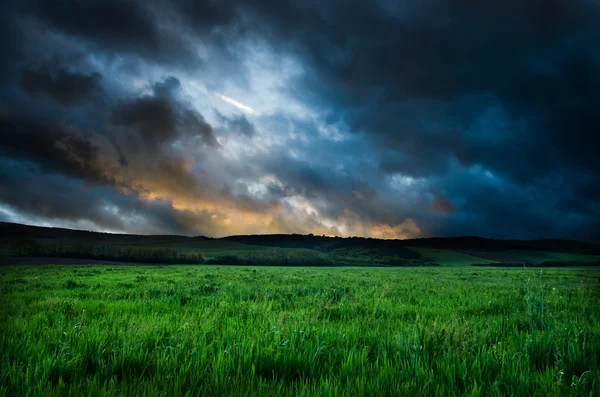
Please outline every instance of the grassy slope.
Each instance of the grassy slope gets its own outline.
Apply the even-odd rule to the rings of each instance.
[[[504,251],[490,251],[491,254],[501,257],[514,258],[518,258],[524,261],[528,261],[536,263],[551,261],[581,262],[586,263],[600,262],[600,256],[586,255],[571,253],[554,252],[530,250],[508,250]],[[474,257],[477,254],[473,253]]]
[[[484,257],[479,257],[477,251],[473,251],[468,254],[447,249],[441,249],[414,247],[409,247],[423,256],[434,260],[442,266],[467,266],[475,264],[499,263],[495,260],[485,259],[486,253],[499,258],[505,258],[509,261],[519,260],[525,262],[530,262],[539,263],[549,261],[557,261],[574,262],[591,263],[600,262],[600,256],[577,254],[573,253],[551,252],[546,251],[526,250],[485,251],[480,254]]]
[[[417,252],[426,258],[432,259],[442,266],[469,266],[473,264],[488,263],[494,263],[496,262],[480,258],[467,254],[459,252],[447,250],[429,248],[411,247],[409,248]]]
[[[308,396],[385,395],[472,396],[523,395],[600,395],[600,314],[598,290],[600,270],[543,270],[544,317],[536,313],[542,300],[540,286],[533,279],[539,273],[501,269],[443,268],[369,268],[260,268],[256,273],[249,268],[193,266],[149,267],[75,266],[20,266],[0,269],[0,352],[0,395],[186,395],[269,395]]]

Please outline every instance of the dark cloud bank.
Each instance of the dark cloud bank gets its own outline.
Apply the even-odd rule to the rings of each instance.
[[[0,219],[116,231],[221,235],[239,233],[295,232],[394,237],[477,235],[505,238],[568,237],[600,243],[600,158],[598,149],[600,122],[600,2],[585,0],[363,2],[333,1],[25,1],[1,7],[0,114]],[[264,111],[235,105],[225,112],[219,99],[222,92],[247,93],[247,97],[275,105]],[[256,91],[285,73],[285,59],[299,69],[274,88]],[[267,57],[277,60],[269,75],[256,78],[261,69],[255,63]]]

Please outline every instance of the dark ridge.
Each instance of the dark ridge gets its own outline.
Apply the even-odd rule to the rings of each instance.
[[[515,250],[536,250],[554,252],[563,252],[594,255],[600,255],[600,245],[572,240],[559,239],[511,240],[490,239],[476,236],[470,236],[443,238],[438,237],[403,240],[387,240],[359,237],[348,237],[348,238],[293,234],[267,234],[263,235],[237,235],[221,238],[220,240],[233,241],[245,244],[281,248],[299,248],[314,249],[325,252],[346,251],[353,249],[363,250],[373,250],[380,254],[401,256],[407,258],[420,256],[406,247],[437,248],[451,250],[467,250],[490,251]],[[12,223],[0,222],[0,242],[31,239],[47,239],[76,241],[96,241],[103,242],[116,241],[127,243],[186,242],[197,240],[207,240],[212,238],[201,236],[192,237],[177,235],[143,235],[107,233],[48,227],[32,226]]]
[[[36,226],[4,222],[0,222],[0,241],[9,241],[21,239],[50,239],[80,241],[118,241],[129,242],[138,241],[148,242],[163,241],[167,242],[186,241],[202,239],[209,239],[208,237],[200,236],[191,237],[178,235],[147,235],[125,234],[101,232],[51,227]]]
[[[271,235],[262,235],[232,236],[224,238],[225,240],[238,242],[250,245],[256,245],[281,248],[298,248],[313,249],[325,252],[337,252],[354,250],[356,254],[363,254],[392,255],[399,256],[403,258],[420,258],[419,254],[407,248],[401,240],[386,240],[370,238],[356,237],[345,238],[308,235],[290,234],[292,235],[278,234]]]
[[[269,235],[242,235],[230,236],[223,239],[246,244],[287,248],[309,248],[313,249],[328,248],[334,249],[351,246],[363,248],[384,248],[390,250],[399,250],[403,247],[414,247],[433,248],[453,250],[478,250],[482,251],[523,250],[537,250],[555,252],[564,252],[595,255],[600,254],[600,245],[572,240],[556,239],[522,240],[509,240],[491,239],[474,236],[454,237],[444,238],[438,237],[401,240],[385,240],[370,238],[354,237],[346,238],[293,234],[289,235],[281,234],[271,234]]]

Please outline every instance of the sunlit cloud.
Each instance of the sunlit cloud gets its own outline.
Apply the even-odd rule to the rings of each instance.
[[[243,104],[231,98],[221,94],[217,94],[217,96],[225,102],[230,104],[239,109],[249,114],[253,115],[257,115],[260,113],[251,107]]]
[[[419,237],[420,233],[420,229],[413,219],[408,218],[402,223],[398,225],[393,226],[386,224],[382,224],[373,226],[369,231],[369,235],[373,237],[385,239],[401,239],[414,238]]]

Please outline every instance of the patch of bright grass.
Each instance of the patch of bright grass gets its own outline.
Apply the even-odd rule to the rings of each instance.
[[[519,260],[537,263],[557,261],[571,262],[594,263],[600,262],[600,256],[558,252],[527,250],[507,250],[503,251],[489,251],[499,257],[518,258]]]
[[[454,251],[430,248],[410,247],[411,250],[415,251],[424,257],[433,260],[442,266],[469,266],[473,264],[488,264],[497,263],[494,261],[477,257],[464,253]]]

